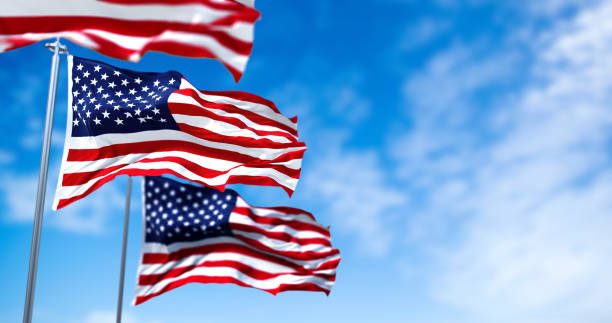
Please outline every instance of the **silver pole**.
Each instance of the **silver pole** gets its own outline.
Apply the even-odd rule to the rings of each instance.
[[[67,53],[66,47],[60,44],[59,36],[54,44],[46,44],[47,48],[52,48],[54,54],[52,59],[51,70],[48,93],[48,98],[46,112],[46,117],[40,166],[33,228],[28,277],[23,319],[23,323],[31,323],[33,309],[40,243],[45,199],[48,169],[50,145],[51,141],[54,111],[60,62],[59,53]]]
[[[125,267],[125,263],[127,243],[129,220],[130,207],[131,193],[132,177],[128,175],[126,198],[125,205],[124,224],[121,260],[119,282],[118,297],[116,317],[116,322],[121,323],[122,311],[123,295],[124,285]]]

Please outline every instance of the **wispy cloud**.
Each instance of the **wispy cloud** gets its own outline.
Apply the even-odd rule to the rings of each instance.
[[[431,274],[431,291],[436,298],[470,312],[485,321],[586,322],[604,321],[611,319],[612,281],[608,274],[612,267],[612,245],[608,237],[611,226],[612,160],[610,152],[612,117],[609,106],[612,95],[612,65],[607,57],[612,50],[612,2],[583,10],[573,18],[545,31],[544,41],[535,45],[534,65],[516,65],[504,47],[481,58],[465,54],[465,47],[452,48],[434,58],[423,72],[409,79],[404,90],[412,109],[415,126],[392,151],[405,151],[395,155],[401,163],[397,173],[414,185],[414,192],[422,192],[424,197],[419,213],[410,224],[412,234],[407,240],[412,247],[424,249],[433,257],[424,265]],[[500,96],[491,100],[479,96],[480,91],[506,77],[516,76],[517,68],[529,81],[522,90],[507,90]]]
[[[53,227],[63,230],[76,233],[100,234],[107,231],[112,218],[122,214],[125,193],[119,182],[124,183],[120,179],[107,184],[79,203],[74,204],[56,212],[50,211],[55,189],[55,182],[54,177],[57,172],[53,167],[49,172],[49,179],[46,200],[46,220]],[[5,207],[3,211],[5,221],[14,222],[32,222],[34,214],[38,177],[38,173],[29,173],[25,174],[4,174],[0,179],[0,197]]]

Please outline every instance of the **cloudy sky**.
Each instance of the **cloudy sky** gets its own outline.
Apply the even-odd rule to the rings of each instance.
[[[321,223],[331,226],[333,242],[343,253],[336,284],[329,298],[320,293],[290,292],[274,296],[260,291],[231,285],[187,285],[136,307],[131,306],[141,239],[139,184],[134,192],[127,263],[125,323],[210,322],[467,322],[576,322],[595,323],[612,321],[612,130],[612,1],[545,0],[535,1],[451,0],[320,1],[256,2],[263,18],[257,23],[254,51],[242,81],[237,85],[219,62],[148,53],[138,65],[109,59],[69,43],[70,53],[141,71],[179,70],[199,88],[213,90],[244,90],[272,99],[286,116],[299,116],[301,137],[308,145],[299,187],[291,200],[279,188],[235,187],[251,204],[264,206],[287,205],[312,211]],[[0,322],[19,322],[22,316],[51,54],[39,44],[0,55],[0,101],[2,105],[0,157],[0,287]],[[114,316],[126,178],[120,177],[88,197],[59,212],[45,212],[34,317],[34,322],[113,322]],[[66,124],[67,77],[65,60],[62,66],[55,118],[47,200],[49,206],[56,183]]]

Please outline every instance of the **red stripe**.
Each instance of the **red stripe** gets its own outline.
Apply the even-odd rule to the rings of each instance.
[[[85,197],[92,192],[106,183],[121,175],[140,176],[159,176],[167,174],[170,174],[186,180],[217,189],[223,192],[227,184],[245,184],[265,186],[275,186],[280,187],[287,192],[290,197],[294,191],[291,188],[287,187],[282,184],[275,181],[268,177],[260,176],[253,176],[239,175],[241,176],[230,175],[226,183],[219,185],[211,185],[199,180],[190,179],[179,173],[173,170],[169,169],[141,170],[142,169],[123,169],[108,176],[102,178],[83,193],[82,194],[65,199],[59,199],[57,208],[58,210],[76,201]]]
[[[230,260],[220,260],[216,261],[205,261],[204,263],[181,267],[173,268],[163,273],[144,275],[145,274],[139,276],[138,284],[142,286],[145,285],[153,285],[165,279],[176,278],[193,270],[199,268],[212,268],[227,267],[235,269],[245,275],[257,280],[266,280],[286,275],[307,276],[317,277],[326,280],[333,281],[335,278],[335,274],[319,274],[307,270],[300,272],[293,272],[271,273],[258,269],[238,261]]]
[[[216,284],[232,283],[244,287],[254,287],[244,283],[237,279],[232,277],[222,277],[200,276],[191,276],[184,279],[178,280],[166,285],[163,289],[158,292],[144,296],[138,296],[135,301],[135,305],[138,305],[154,297],[162,294],[166,292],[189,283],[218,283]],[[307,291],[320,291],[329,295],[329,290],[323,288],[312,283],[304,283],[295,285],[281,284],[278,288],[265,290],[260,289],[275,295],[281,292],[294,290]]]
[[[252,148],[260,148],[283,149],[297,147],[305,147],[304,142],[295,142],[281,143],[265,138],[256,139],[248,137],[223,135],[209,130],[182,123],[177,123],[180,130],[195,137],[210,141],[222,143],[231,143],[240,142],[241,146]]]
[[[251,208],[245,207],[240,207],[236,206],[231,212],[250,217],[249,218],[253,221],[260,224],[271,225],[285,225],[292,228],[296,230],[305,231],[311,231],[319,233],[324,235],[330,238],[330,234],[328,230],[322,227],[316,225],[295,220],[289,220],[268,216],[261,216],[256,214]],[[294,214],[304,214],[307,212],[301,211],[303,212],[285,213],[282,214],[296,215]]]
[[[299,238],[284,232],[273,232],[262,229],[262,228],[244,224],[240,223],[233,223],[230,221],[230,226],[232,230],[234,230],[258,234],[269,238],[286,242],[290,243],[294,243],[298,244],[302,246],[313,245],[323,245],[327,247],[331,247],[330,239],[320,238]]]
[[[105,176],[112,172],[127,166],[143,163],[168,162],[177,164],[182,166],[196,175],[209,179],[226,174],[239,167],[251,167],[251,165],[245,164],[231,168],[226,171],[220,171],[207,168],[183,158],[179,157],[166,156],[168,157],[150,158],[145,158],[130,164],[123,164],[110,166],[106,168],[94,171],[86,172],[65,173],[62,179],[62,186],[72,186],[83,185],[96,178]],[[290,177],[299,178],[299,170],[292,169],[282,165],[252,165],[255,168],[260,168],[273,169]]]
[[[178,103],[169,101],[168,106],[172,114],[180,114],[194,116],[207,117],[214,120],[227,123],[235,126],[238,128],[245,130],[249,130],[259,136],[277,136],[286,138],[291,142],[296,142],[297,131],[293,130],[289,131],[285,129],[282,129],[286,131],[276,130],[277,131],[256,129],[251,127],[241,120],[235,117],[218,115],[211,111],[203,107],[187,103]],[[283,127],[286,128],[291,128],[287,127]]]
[[[258,124],[271,126],[282,129],[298,137],[297,131],[295,128],[253,112],[237,107],[231,104],[218,103],[201,98],[195,90],[188,88],[177,90],[173,93],[190,97],[195,100],[205,108],[216,109],[231,113],[242,115],[253,122]],[[182,107],[183,111],[177,109],[177,113],[196,116],[201,115],[201,107],[196,108],[192,104],[187,107]],[[169,98],[169,103],[172,103],[172,97]],[[278,111],[277,113],[282,116]],[[181,108],[180,106],[176,108]]]
[[[296,159],[302,159],[305,149],[284,153],[274,159],[268,160],[261,159],[237,152],[218,148],[208,147],[194,143],[180,140],[160,140],[158,141],[147,141],[143,142],[115,144],[98,148],[78,149],[70,149],[68,153],[67,161],[93,161],[106,158],[110,158],[132,154],[143,154],[157,152],[179,151],[191,153],[206,157],[246,164],[267,164],[284,162]]]

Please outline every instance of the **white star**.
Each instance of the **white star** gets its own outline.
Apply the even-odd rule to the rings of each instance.
[[[78,104],[81,104],[81,106],[84,102],[84,98],[83,100],[82,98],[78,100]]]
[[[165,123],[166,121],[166,119],[162,118],[160,118],[160,122]]]
[[[102,113],[104,118],[109,118],[110,113],[109,113],[106,111],[105,111]]]
[[[98,64],[97,66],[94,67],[95,72],[99,72],[101,68]]]
[[[92,79],[90,83],[94,85],[94,86],[98,84],[97,83],[98,81],[96,79]]]
[[[127,86],[128,82],[129,83],[127,79],[122,80],[121,82],[123,86]]]
[[[104,80],[105,80],[109,77],[108,76],[105,72],[102,76],[101,74],[101,79]]]
[[[121,101],[125,103],[129,102],[129,99],[127,98],[123,98]]]
[[[135,112],[136,115],[140,116],[141,110],[142,109],[136,109]]]
[[[157,79],[153,84],[154,84],[154,86],[158,87],[160,83]]]
[[[75,105],[74,107],[73,105],[73,110],[76,112],[78,108],[79,107]]]
[[[96,125],[100,125],[101,123],[101,119],[100,121],[97,117],[94,119],[93,120]]]
[[[117,76],[121,74],[119,71],[116,70],[112,73]]]
[[[129,92],[132,96],[133,95],[136,93],[136,90],[134,89],[130,89]]]
[[[149,86],[146,86],[142,88],[142,92],[143,91],[147,92],[149,88],[147,87]]]
[[[77,70],[82,70],[83,66],[80,62],[78,66],[77,65]]]
[[[131,103],[130,102],[127,106],[131,108],[133,108],[135,105]]]
[[[74,121],[73,119],[73,124],[74,126],[78,126],[79,122],[78,118],[77,120],[76,118]]]
[[[115,105],[113,110],[116,111],[120,109],[120,106],[119,105]]]
[[[104,90],[103,87],[99,87],[97,90],[97,93],[100,93]]]
[[[102,95],[103,100],[104,99],[105,99],[109,97],[109,94],[105,93]]]
[[[87,118],[90,118],[91,113],[92,112],[88,111],[86,113]]]
[[[86,91],[87,90],[87,86],[86,85],[82,85],[82,87],[81,85],[82,91]]]
[[[154,114],[159,114],[160,112],[160,110],[156,108],[155,108],[152,110]]]
[[[126,115],[126,118],[131,118],[132,116],[133,115],[129,112],[125,112],[124,114]]]
[[[90,99],[90,103],[94,103],[96,100],[96,98],[94,97]]]
[[[103,105],[99,104],[96,104],[95,106],[95,110],[99,110],[99,108]]]
[[[118,118],[113,121],[115,121],[117,125],[123,124],[123,120],[122,120],[117,117]]]
[[[135,98],[136,100],[140,101],[142,98],[143,97],[139,96]]]
[[[137,78],[133,81],[135,81],[135,83],[139,84],[143,81],[139,78]]]
[[[81,79],[77,76],[74,80],[76,84],[77,83],[78,84],[79,83]]]
[[[146,121],[146,119],[141,117],[142,118],[138,118],[138,119],[140,122],[141,123],[147,122]]]
[[[108,99],[107,104],[111,105],[114,104],[114,100],[110,99],[112,100],[109,100]]]
[[[116,86],[114,82],[110,82],[108,86],[111,88],[114,88]]]
[[[83,72],[83,76],[87,78],[88,78],[90,74],[87,70],[84,74]]]
[[[79,95],[79,91],[77,90],[73,92],[73,96],[75,96],[75,97]]]
[[[174,84],[175,80],[173,77],[169,82],[170,85]]]
[[[150,105],[146,105],[145,108],[146,109],[148,109],[152,107],[152,105],[148,104]]]
[[[116,94],[116,96],[120,97],[124,94],[120,91],[118,91],[114,94]]]

